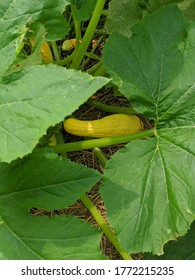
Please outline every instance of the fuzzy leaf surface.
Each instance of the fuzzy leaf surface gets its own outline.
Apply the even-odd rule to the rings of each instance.
[[[178,2],[180,2],[180,0],[175,0],[177,1],[173,0],[149,0],[147,5],[149,12],[152,12],[158,9],[163,6],[173,3]]]
[[[39,150],[21,160],[14,161],[10,164],[4,163],[0,164],[0,240],[4,240],[0,245],[0,258],[3,259],[95,259],[103,258],[99,250],[99,245],[101,234],[96,228],[74,217],[69,216],[37,217],[29,213],[29,209],[33,207],[38,207],[42,209],[57,209],[65,207],[72,204],[94,185],[101,178],[99,173],[82,165],[71,162],[67,159],[59,159],[52,151]]]
[[[123,35],[129,36],[132,34],[131,31],[131,27],[137,23],[142,17],[141,11],[138,5],[137,0],[130,1],[128,0],[116,1],[118,0],[112,0],[109,4],[108,16],[106,20],[106,24],[105,26],[107,30],[111,33],[115,32],[115,31]]]
[[[131,39],[114,33],[104,50],[104,61],[105,65],[119,86],[122,93],[129,99],[136,110],[154,119],[155,123],[155,137],[150,139],[136,141],[128,144],[125,148],[112,157],[106,166],[103,185],[101,192],[107,211],[108,218],[122,244],[130,253],[143,252],[152,252],[156,254],[162,254],[164,244],[170,240],[186,234],[195,218],[195,206],[193,202],[195,195],[194,171],[195,161],[195,150],[194,146],[195,136],[195,35],[195,23],[188,23],[182,14],[175,5],[170,5],[146,17],[133,29],[134,33]],[[111,191],[113,195],[113,201],[108,197]],[[108,47],[111,55],[108,61]],[[121,49],[117,48],[120,40]]]
[[[108,79],[99,77],[95,78],[87,74],[78,71],[66,69],[52,65],[34,66],[5,77],[0,85],[0,116],[1,120],[0,129],[0,161],[10,162],[18,157],[22,157],[31,152],[43,134],[45,134],[48,127],[53,126],[64,119],[64,117],[69,115],[74,111],[94,93],[100,88],[108,82]]]

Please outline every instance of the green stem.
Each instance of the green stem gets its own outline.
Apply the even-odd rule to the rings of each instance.
[[[87,140],[76,142],[68,143],[60,145],[54,146],[52,147],[56,153],[69,152],[80,150],[89,149],[97,147],[102,147],[119,144],[126,143],[133,140],[138,139],[142,139],[150,136],[154,136],[154,134],[155,130],[153,128],[145,131],[139,132],[132,134],[126,134],[128,135],[110,137],[97,139]]]
[[[91,213],[98,224],[102,230],[120,254],[125,260],[132,260],[131,256],[122,249],[119,244],[114,234],[111,230],[102,216],[96,207],[93,203],[88,197],[87,195],[84,195],[81,199],[82,202]]]
[[[100,36],[96,43],[94,44],[92,44],[92,49],[90,53],[86,52],[85,55],[87,56],[88,53],[89,55],[88,57],[85,61],[84,59],[81,66],[81,70],[83,70],[85,66],[86,65],[88,64],[90,60],[90,55],[94,56],[92,57],[91,58],[99,61],[102,59],[100,57],[96,55],[96,58],[94,55],[95,51],[99,45],[103,38],[103,36]]]
[[[99,147],[95,147],[93,150],[94,153],[101,163],[104,168],[108,160],[104,153],[103,153]]]
[[[88,58],[100,61],[101,59],[99,56],[91,52],[86,52],[85,54]]]
[[[92,16],[86,31],[81,43],[73,59],[71,66],[71,68],[78,69],[90,43],[93,37],[95,30],[100,18],[103,8],[105,4],[106,0],[98,0]]]
[[[76,41],[77,43],[75,44],[79,44],[79,42],[81,39],[81,28],[80,24],[81,25],[80,21],[77,20],[75,14],[77,9],[75,5],[71,5],[71,10],[74,24],[76,36]]]
[[[75,55],[76,54],[80,44],[81,36],[81,30],[80,21],[76,20],[75,14],[76,10],[76,7],[73,5],[71,5],[71,10],[74,24],[76,36],[76,45],[74,51],[67,57],[66,57],[56,63],[60,66],[65,66],[69,67],[69,66],[73,59]]]
[[[108,11],[106,10],[102,10],[102,15],[107,16],[108,16]]]
[[[121,248],[120,244],[119,244],[115,235],[112,231],[109,226],[101,215],[101,214],[96,207],[87,196],[85,196],[81,199],[83,203],[89,210],[100,227],[104,233],[116,249],[121,256],[126,260],[132,260],[131,256]],[[102,152],[100,148],[96,147],[93,150],[93,151],[101,163],[104,168],[108,160],[104,153]]]
[[[101,60],[99,61],[87,70],[87,74],[88,73],[92,75],[102,66],[102,61]]]
[[[55,42],[51,42],[52,47],[54,55],[55,58],[58,63],[60,60],[60,56],[56,42],[54,41]]]
[[[112,106],[100,103],[101,102],[93,101],[87,101],[87,104],[90,106],[95,107],[100,110],[105,112],[114,113],[131,114],[138,114],[135,110],[130,107],[122,107]]]
[[[102,64],[93,74],[94,77],[97,76],[95,77],[100,76],[105,76],[106,72],[106,70],[104,66]]]
[[[95,29],[94,34],[101,35],[110,35],[110,33],[109,33],[104,29]],[[82,27],[81,30],[81,31],[85,32],[87,28],[86,27]]]
[[[63,145],[64,143],[64,137],[62,132],[62,128],[60,127],[58,131],[55,133],[56,141],[58,145]],[[67,153],[68,152],[63,152],[62,151],[61,156],[66,157],[68,156]]]

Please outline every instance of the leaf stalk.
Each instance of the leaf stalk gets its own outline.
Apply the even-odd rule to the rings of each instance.
[[[107,237],[117,250],[124,260],[132,260],[131,256],[122,249],[119,244],[114,234],[98,210],[91,200],[89,199],[87,195],[84,195],[81,199],[82,202],[91,213],[98,224]]]
[[[100,18],[103,8],[105,4],[106,0],[98,0],[96,5],[92,16],[88,26],[81,43],[73,59],[71,66],[71,68],[78,69],[81,63],[89,45],[93,37],[95,30]]]
[[[104,147],[112,145],[121,144],[126,143],[133,140],[146,138],[147,137],[154,136],[155,129],[153,128],[151,129],[140,132],[135,133],[133,134],[129,134],[121,136],[108,137],[104,138],[88,140],[81,141],[69,143],[53,146],[54,151],[57,153],[70,152],[80,150],[91,149],[97,147]]]

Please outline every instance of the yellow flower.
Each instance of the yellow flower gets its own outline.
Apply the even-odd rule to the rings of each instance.
[[[62,50],[66,51],[73,50],[71,49],[75,48],[76,44],[76,39],[68,39],[70,40],[66,40],[63,42],[62,49]],[[79,40],[79,43],[81,43],[81,40]]]
[[[41,49],[42,57],[43,61],[49,63],[53,61],[53,56],[49,45],[47,41],[46,41],[42,44]],[[30,38],[30,42],[33,47],[34,44],[34,39],[32,38]]]

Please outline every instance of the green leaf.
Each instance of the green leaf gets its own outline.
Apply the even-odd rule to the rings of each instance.
[[[194,20],[195,18],[195,0],[160,0],[149,0],[147,6],[149,12],[153,12],[163,6],[173,3],[177,3],[177,5],[189,19]]]
[[[33,52],[29,55],[22,53],[24,52],[19,53],[16,59],[6,72],[6,75],[10,75],[11,73],[19,71],[24,68],[33,66],[41,64],[43,60],[41,50],[41,46],[44,44],[45,40],[45,28],[42,26],[40,26],[40,29],[33,38],[34,42],[34,46],[32,46],[31,52]]]
[[[71,162],[67,159],[61,159],[51,152],[43,150],[39,150],[24,159],[16,161],[10,164],[2,163],[0,166],[0,233],[0,240],[4,240],[0,244],[0,259],[99,259],[103,258],[100,252],[99,246],[101,235],[98,229],[89,224],[71,216],[45,217],[32,216],[28,210],[33,206],[48,209],[52,209],[64,207],[71,204],[78,199],[96,183],[100,178],[100,174],[96,171],[89,169],[82,165]]]
[[[5,1],[1,1],[0,6],[0,22],[1,20],[0,29],[0,77],[2,76],[15,59],[17,55],[23,47],[24,39],[25,34],[27,33],[34,37],[40,26],[40,22],[44,26],[47,40],[56,40],[61,38],[68,33],[68,25],[65,20],[63,16],[64,11],[66,6],[69,5],[69,2],[65,0],[58,0],[54,2],[49,0],[38,0],[32,1],[14,0],[7,0]]]
[[[159,98],[159,95],[182,70],[186,44],[187,28],[187,23],[181,12],[173,4],[156,12],[150,16],[146,16],[143,20],[132,29],[133,35],[131,38],[115,33],[111,35],[104,49],[103,58],[104,65],[115,79],[120,88],[120,91],[130,100],[136,111],[147,114],[151,118],[156,118],[158,113],[156,107],[156,103]]]
[[[1,22],[0,27],[0,78],[5,72],[11,64],[15,59],[18,53],[18,50],[22,44],[24,36],[27,30],[25,27],[25,22],[26,21],[17,19],[14,21],[5,21],[4,22],[2,18],[0,18]]]
[[[49,210],[53,210],[69,206],[81,197],[85,192],[89,191],[94,184],[100,179],[100,174],[92,169],[87,168],[83,165],[72,162],[66,158],[60,159],[55,153],[42,150],[38,150],[27,157],[15,161],[10,164],[4,163],[1,164],[0,193],[8,199],[11,197],[18,201],[23,201],[23,205],[29,208],[35,207],[42,208]]]
[[[195,154],[191,154],[170,142],[164,140],[159,137],[159,139],[138,140],[130,143],[128,145],[113,156],[106,166],[101,194],[107,210],[107,214],[110,224],[114,228],[120,243],[129,253],[146,252],[152,251],[155,254],[163,254],[163,244],[170,240],[186,233],[195,217],[195,205],[192,203],[195,198],[195,189],[193,171],[193,167],[195,163]],[[112,199],[109,197],[112,192]]]
[[[131,29],[131,27],[137,23],[142,17],[141,11],[137,2],[137,0],[130,1],[128,0],[116,1],[118,0],[112,0],[109,4],[108,16],[106,20],[106,23],[105,28],[111,33],[115,32],[115,31],[123,35],[129,36],[132,34]]]
[[[153,12],[158,9],[162,7],[163,6],[168,5],[172,3],[181,2],[181,0],[149,0],[148,3],[148,10],[149,12]]]
[[[195,217],[195,206],[193,202],[195,198],[194,168],[195,164],[195,150],[194,146],[195,136],[195,42],[195,24],[187,22],[183,15],[174,5],[170,5],[146,17],[133,30],[135,34],[130,38],[116,34],[112,35],[104,51],[104,64],[120,87],[120,91],[130,100],[136,110],[154,119],[155,123],[155,137],[150,139],[136,141],[129,144],[115,155],[106,166],[101,194],[105,204],[109,221],[111,225],[116,231],[119,241],[124,248],[131,253],[144,252],[152,252],[156,254],[162,254],[164,244],[173,239],[185,235]],[[121,48],[117,50],[120,38],[122,41]],[[113,196],[112,201],[110,197],[111,191]],[[108,61],[108,48],[110,52]]]
[[[108,82],[108,79],[99,77],[94,78],[85,73],[73,70],[67,70],[63,68],[52,65],[42,66],[44,65],[27,68],[21,71],[5,77],[0,85],[0,116],[1,120],[0,129],[0,161],[10,162],[18,157],[22,157],[31,152],[38,142],[41,136],[46,133],[47,128],[56,124],[64,119],[64,117],[69,115],[74,111],[97,90]]]
[[[71,0],[71,3],[76,6],[77,9],[75,14],[77,19],[80,21],[84,21],[88,20],[91,16],[92,12],[94,9],[97,2],[97,0]]]
[[[5,24],[7,22],[13,23],[17,19],[19,19],[19,22],[26,22],[26,24],[35,26],[37,24],[42,23],[46,29],[47,35],[47,39],[51,40],[55,40],[59,39],[63,36],[68,32],[68,26],[64,18],[63,13],[67,5],[69,5],[69,0],[58,0],[54,2],[53,1],[45,0],[26,1],[20,0],[8,0],[1,3],[0,8],[0,12],[1,18]]]
[[[178,238],[177,240],[171,241],[165,245],[164,249],[164,253],[162,256],[158,256],[154,255],[148,253],[144,254],[144,259],[147,260],[161,260],[159,259],[168,260],[194,260],[195,258],[195,246],[194,248],[195,240],[195,223],[194,221],[191,227],[191,228],[185,236],[183,237]]]

